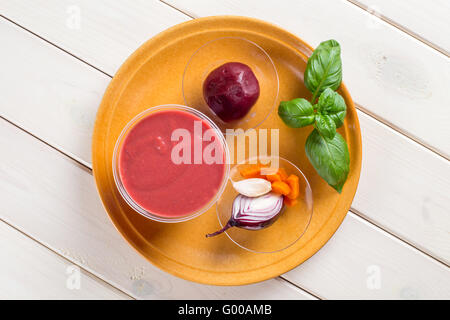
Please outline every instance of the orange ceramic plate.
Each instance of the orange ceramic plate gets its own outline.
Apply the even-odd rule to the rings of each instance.
[[[337,193],[320,178],[307,159],[303,147],[306,139],[312,128],[292,129],[285,126],[274,111],[260,128],[280,128],[280,155],[294,162],[308,177],[313,191],[314,205],[314,214],[309,228],[303,237],[288,249],[273,254],[256,254],[241,249],[224,236],[206,239],[204,234],[217,230],[219,226],[214,207],[201,216],[190,221],[176,224],[166,224],[151,221],[130,209],[115,187],[112,171],[112,156],[115,143],[123,127],[137,114],[150,107],[168,103],[183,104],[181,83],[184,69],[192,53],[203,44],[218,37],[231,36],[246,38],[263,47],[273,60],[279,73],[280,85],[279,100],[288,100],[298,97],[311,97],[303,83],[303,75],[306,65],[307,56],[312,50],[310,46],[289,32],[263,21],[243,17],[219,16],[193,20],[173,27],[150,39],[128,58],[112,80],[105,94],[98,112],[93,137],[93,171],[99,193],[108,214],[119,231],[132,246],[153,264],[166,271],[182,278],[202,283],[220,285],[241,285],[265,280],[282,274],[299,265],[319,250],[335,232],[346,215],[356,191],[361,169],[361,140],[359,123],[352,99],[343,84],[339,90],[346,100],[348,111],[344,126],[338,130],[347,141],[351,156],[350,174],[341,194]],[[230,54],[238,48],[230,48]]]

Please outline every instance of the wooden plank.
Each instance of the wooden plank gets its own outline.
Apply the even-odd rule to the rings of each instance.
[[[209,299],[213,298],[260,299],[291,299],[310,298],[312,297],[284,282],[272,280],[244,287],[224,287],[206,286],[185,281],[169,275],[153,267],[128,246],[111,224],[99,201],[91,175],[58,152],[4,121],[0,121],[0,143],[4,149],[10,151],[3,155],[0,164],[0,191],[6,196],[0,203],[1,218],[34,238],[134,297],[143,298],[176,298]],[[343,297],[391,297],[404,298],[398,288],[411,288],[423,298],[445,297],[450,298],[450,272],[448,268],[397,240],[393,239],[377,228],[350,213],[343,226],[330,243],[307,263],[307,267],[301,266],[286,275],[289,280],[301,286],[305,285],[316,295],[326,298]],[[373,292],[365,287],[360,276],[372,264],[389,271],[389,279],[396,278],[396,282],[384,281],[380,290]]]
[[[361,6],[374,15],[385,18],[397,26],[409,33],[420,38],[427,43],[441,51],[445,54],[450,55],[450,23],[449,19],[450,13],[450,2],[447,0],[435,0],[431,2],[419,0],[400,0],[395,1],[383,0],[349,0],[349,1]]]
[[[185,15],[170,8],[156,0],[135,0],[131,1],[111,0],[80,0],[75,2],[70,0],[22,0],[16,1],[0,0],[0,14],[19,23],[41,36],[109,74],[113,75],[124,60],[145,41],[160,32],[173,25],[189,20]],[[59,41],[64,38],[68,41]]]
[[[378,19],[374,22],[371,14],[346,1],[325,0],[315,1],[300,0],[296,1],[280,0],[275,3],[269,0],[251,0],[247,1],[231,0],[199,0],[186,2],[181,0],[167,0],[166,2],[195,17],[229,14],[255,17],[274,23],[296,34],[313,46],[317,46],[321,41],[332,38],[338,40],[342,46],[342,54],[344,69],[344,80],[354,99],[366,110],[378,118],[440,153],[450,159],[450,133],[448,129],[450,101],[446,99],[447,85],[450,81],[450,67],[449,58],[392,26]],[[278,11],[274,14],[276,8],[284,8]]]
[[[2,39],[2,48],[0,55],[3,60],[0,76],[0,83],[4,85],[0,102],[0,115],[15,123],[20,123],[21,127],[38,135],[44,140],[85,164],[89,163],[91,159],[91,139],[95,115],[102,96],[110,80],[109,77],[99,72],[93,72],[92,68],[57,49],[7,21],[1,18],[0,23],[0,39]]]
[[[96,279],[81,269],[32,240],[13,228],[0,221],[0,299],[129,299],[129,297],[112,287]]]
[[[450,295],[450,271],[447,267],[440,264],[435,264],[433,260],[415,251],[410,250],[405,243],[382,232],[375,231],[373,225],[349,213],[341,226],[335,234],[319,252],[296,269],[284,275],[288,279],[295,283],[299,283],[305,288],[315,292],[319,292],[328,299],[448,299]]]
[[[0,120],[0,144],[5,151],[0,161],[0,191],[3,196],[0,205],[0,218],[21,230],[31,237],[80,266],[135,298],[164,299],[212,299],[216,298],[235,299],[314,299],[310,295],[285,281],[271,280],[253,285],[241,287],[220,287],[200,285],[174,277],[154,267],[129,246],[113,226],[103,208],[97,193],[92,176],[89,172],[58,152],[19,129],[3,120]]]
[[[363,152],[362,170],[357,192],[351,208],[373,222],[424,251],[448,264],[450,263],[450,165],[449,161],[428,150],[388,127],[381,124],[362,112],[358,112],[362,132]]]
[[[90,167],[90,141],[96,110],[104,90],[109,82],[108,77],[58,50],[8,22],[0,22],[0,35],[6,45],[0,54],[5,63],[0,78],[0,83],[3,89],[2,99],[0,103],[0,115],[12,121]],[[450,258],[448,235],[448,209],[450,190],[449,167],[447,161],[359,111],[363,138],[363,168],[359,187],[352,207],[372,221],[439,259],[448,262]],[[27,95],[16,89],[19,87],[27,88]],[[27,55],[32,50],[33,56]]]

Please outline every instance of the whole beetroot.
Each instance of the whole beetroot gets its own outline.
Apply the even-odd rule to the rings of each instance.
[[[225,122],[229,122],[243,118],[249,111],[258,99],[260,92],[259,82],[250,67],[242,63],[236,62],[229,62],[213,70],[208,76],[204,82],[203,87],[203,93],[205,101],[216,115]]]

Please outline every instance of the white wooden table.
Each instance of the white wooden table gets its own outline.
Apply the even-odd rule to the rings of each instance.
[[[450,299],[450,97],[450,1],[390,0],[168,0],[163,2],[152,0],[0,0],[0,298],[211,299],[312,299],[360,298],[389,299]],[[149,38],[172,25],[202,16],[223,14],[242,15],[264,19],[285,28],[316,47],[321,40],[335,38],[343,47],[344,80],[357,105],[363,140],[363,166],[359,187],[350,212],[334,236],[317,254],[297,268],[278,278],[249,286],[235,287],[206,286],[178,279],[155,268],[128,246],[115,229],[101,205],[91,173],[91,137],[95,115],[104,91],[113,75],[128,55]]]

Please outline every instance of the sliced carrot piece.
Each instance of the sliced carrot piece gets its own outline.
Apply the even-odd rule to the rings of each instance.
[[[298,202],[298,200],[296,199],[291,199],[287,197],[284,197],[284,204],[289,207],[295,206]]]
[[[292,174],[284,181],[289,185],[290,189],[290,193],[285,196],[290,199],[294,199],[298,198],[300,189],[299,186],[299,180],[298,176]]]
[[[288,176],[286,170],[283,168],[279,168],[278,173],[278,174],[283,182],[285,180],[289,177]]]
[[[265,176],[267,180],[271,182],[278,181],[282,181],[282,180],[278,173],[274,173],[276,174],[270,174]]]
[[[280,181],[276,181],[272,182],[272,191],[285,195],[288,195],[290,192],[291,191],[289,186],[287,183]]]
[[[260,172],[261,170],[261,166],[259,165],[251,165],[239,169],[240,173],[243,178],[252,178],[259,177],[261,176]]]

